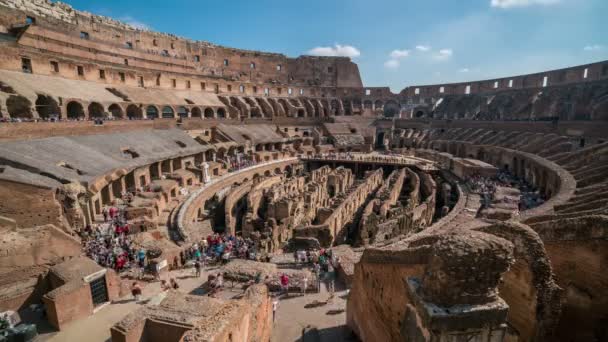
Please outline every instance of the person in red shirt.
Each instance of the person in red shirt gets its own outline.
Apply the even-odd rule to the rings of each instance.
[[[109,210],[109,215],[111,219],[114,219],[117,214],[118,210],[116,207],[111,207]]]
[[[288,291],[289,287],[289,277],[284,273],[283,273],[280,278],[281,285],[282,289],[286,294],[287,296],[289,295]]]

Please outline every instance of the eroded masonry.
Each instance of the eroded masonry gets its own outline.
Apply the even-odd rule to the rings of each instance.
[[[142,286],[148,300],[123,308],[102,341],[270,341],[289,340],[281,323],[273,323],[278,291],[308,295],[334,290],[320,280],[333,269],[345,289],[342,327],[354,341],[604,341],[608,339],[608,245],[608,62],[477,82],[407,87],[396,95],[387,88],[364,88],[357,65],[347,58],[301,56],[294,59],[280,54],[236,49],[135,28],[115,20],[76,10],[66,4],[47,0],[0,0],[0,310],[19,313],[24,323],[31,312],[45,312],[43,322],[57,335],[91,321]],[[191,292],[160,284],[196,263],[218,262]],[[217,294],[227,281],[245,288],[241,294],[229,297]],[[314,327],[306,327],[304,339],[314,335]],[[311,266],[325,262],[326,274]],[[304,307],[293,318],[306,315]]]

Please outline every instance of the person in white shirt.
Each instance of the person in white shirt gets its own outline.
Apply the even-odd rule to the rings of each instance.
[[[303,279],[302,294],[303,295],[305,295],[307,287],[308,279],[306,275]]]
[[[273,307],[273,322],[275,321],[276,317],[276,313],[278,306],[279,302],[278,299],[275,298],[272,303]]]

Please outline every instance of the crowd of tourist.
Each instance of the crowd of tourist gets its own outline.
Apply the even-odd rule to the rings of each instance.
[[[103,209],[104,223],[86,226],[80,233],[84,251],[88,256],[100,265],[104,267],[111,268],[118,272],[135,267],[144,269],[146,261],[146,251],[143,249],[137,249],[129,235],[129,225],[126,220],[123,208],[113,207]]]
[[[249,239],[243,239],[242,237],[229,234],[224,234],[214,233],[213,235],[209,235],[204,239],[194,244],[180,253],[181,265],[198,262],[204,265],[208,263],[225,263],[232,259],[236,258],[254,260],[258,258],[256,246],[253,240]]]
[[[246,168],[256,165],[257,163],[253,157],[254,156],[250,156],[242,155],[240,157],[234,156],[229,156],[224,159],[228,166],[228,171],[231,172],[237,171]]]
[[[312,159],[338,160],[361,161],[370,162],[393,163],[408,163],[407,158],[402,155],[398,154],[369,154],[363,153],[341,152],[331,152],[329,153],[317,153],[310,157]]]
[[[499,200],[505,202],[509,202],[510,198],[496,198],[496,191],[497,187],[505,187],[518,189],[520,192],[520,198],[517,204],[519,211],[521,211],[536,207],[546,202],[543,194],[524,180],[520,179],[506,170],[502,170],[494,177],[483,177],[479,175],[473,175],[465,180],[471,190],[481,196],[482,203],[482,207],[487,208],[495,200]]]

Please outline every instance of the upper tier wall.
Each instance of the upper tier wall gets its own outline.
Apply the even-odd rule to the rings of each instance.
[[[464,95],[471,94],[488,93],[506,90],[533,88],[542,88],[550,86],[554,86],[588,82],[608,79],[608,60],[595,63],[566,68],[535,73],[531,74],[468,82],[428,85],[416,85],[404,88],[400,93],[401,97],[414,98],[420,98],[441,97],[447,95]]]
[[[345,57],[322,57],[302,56],[294,59],[280,54],[221,47],[207,42],[189,40],[171,35],[137,29],[112,19],[74,10],[69,5],[43,0],[24,1],[16,0],[0,0],[0,30],[17,36],[19,47],[34,48],[56,58],[72,58],[92,61],[139,73],[155,71],[173,75],[178,74],[260,84],[282,84],[306,87],[362,87],[358,66]],[[15,70],[15,65],[6,60],[0,67]],[[172,76],[157,86],[170,86]],[[59,71],[61,77],[71,77]],[[146,84],[156,84],[150,80]],[[51,61],[44,61],[47,66]]]

